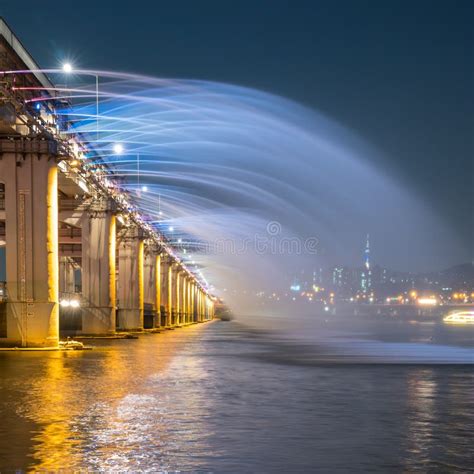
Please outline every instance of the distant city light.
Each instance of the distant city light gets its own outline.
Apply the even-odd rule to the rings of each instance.
[[[426,306],[435,306],[437,303],[437,299],[434,297],[427,297],[423,298],[418,298],[417,302],[418,302],[419,305]]]
[[[324,309],[324,311],[328,312],[330,308],[327,306],[325,306]]]
[[[62,68],[65,73],[71,73],[73,71],[73,67],[71,63],[67,62],[63,64]]]

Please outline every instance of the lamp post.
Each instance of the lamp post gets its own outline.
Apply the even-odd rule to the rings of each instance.
[[[96,141],[98,144],[99,138],[99,76],[96,74],[92,74],[95,78],[96,106]],[[67,75],[72,73],[74,69],[71,63],[67,62],[63,64],[62,68],[63,72]],[[67,88],[67,84],[66,82],[66,86]]]

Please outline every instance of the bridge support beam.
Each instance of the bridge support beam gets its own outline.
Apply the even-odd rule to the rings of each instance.
[[[157,253],[155,256],[155,295],[154,293],[155,299],[155,306],[156,312],[155,327],[162,327],[161,306],[161,254]]]
[[[202,322],[202,294],[200,289],[198,288],[197,287],[196,294],[196,312],[197,320],[198,322]]]
[[[181,279],[182,283],[181,291],[182,311],[182,324],[187,324],[188,322],[187,313],[188,309],[187,292],[187,287],[188,283],[187,278],[187,276],[183,271]]]
[[[0,344],[8,346],[37,347],[57,347],[59,339],[58,276],[58,202],[57,169],[54,144],[48,141],[32,140],[0,140],[0,176],[5,185],[6,253],[6,284],[7,292],[6,315],[6,333],[0,334]]]
[[[75,269],[74,264],[70,257],[63,256],[59,258],[59,293],[75,293]]]
[[[144,326],[147,328],[155,328],[160,326],[161,322],[160,308],[161,304],[161,289],[160,268],[161,258],[158,250],[155,245],[145,245],[144,268],[144,300],[145,306],[150,313],[146,316]]]
[[[193,279],[192,286],[191,300],[192,304],[192,313],[191,311],[193,321],[196,322],[198,321],[197,317],[196,308],[196,294],[197,290],[196,289],[196,283]]]
[[[161,280],[160,291],[161,326],[168,327],[171,325],[171,288],[172,278],[171,274],[172,270],[172,264],[168,256],[164,255],[160,257],[160,282]]]
[[[116,329],[116,219],[112,203],[107,200],[95,202],[83,216],[82,223],[82,277],[83,315],[82,332],[86,334],[101,335],[114,334]]]
[[[175,315],[173,325],[181,325],[181,313],[182,309],[181,302],[181,272],[179,266],[173,266],[174,272],[174,289],[173,293],[174,293],[173,307]]]
[[[119,329],[126,330],[141,331],[144,327],[144,245],[143,236],[141,230],[137,228],[129,228],[126,232],[119,245]]]

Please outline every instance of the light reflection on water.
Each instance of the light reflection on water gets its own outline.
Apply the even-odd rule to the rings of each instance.
[[[94,351],[59,353],[0,353],[0,420],[0,470],[15,469],[43,470],[72,469],[113,471],[250,472],[325,472],[442,470],[474,467],[469,441],[474,425],[473,373],[470,365],[412,363],[408,364],[375,364],[333,353],[329,349],[272,333],[250,329],[238,323],[214,323],[129,340],[102,342]]]

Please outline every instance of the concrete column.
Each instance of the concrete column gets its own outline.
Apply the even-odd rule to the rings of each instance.
[[[191,280],[189,276],[187,276],[186,295],[186,311],[187,323],[189,324],[192,322],[191,317],[191,302],[190,298],[191,286]]]
[[[155,256],[155,302],[156,314],[155,327],[162,327],[161,310],[161,254],[157,253]]]
[[[209,295],[208,299],[209,303],[209,320],[212,320],[214,317],[214,302]]]
[[[116,220],[113,203],[106,199],[97,199],[84,214],[82,220],[82,293],[83,297],[82,320],[82,334],[104,335],[114,334],[116,329]]]
[[[161,280],[160,297],[161,301],[160,303],[162,315],[161,325],[168,327],[171,325],[171,300],[170,296],[171,274],[171,267],[172,265],[169,257],[165,254],[160,257],[160,272]]]
[[[176,294],[174,289],[176,285],[176,264],[170,261],[168,269],[168,320],[169,326],[174,326],[176,322],[176,297],[175,299]]]
[[[119,259],[119,328],[125,330],[132,330],[139,331],[143,330],[144,302],[144,240],[140,229],[134,227],[125,230],[118,247]]]
[[[194,282],[194,281],[191,277],[190,281],[189,290],[189,296],[188,294],[189,300],[189,314],[190,322],[194,322],[193,302]]]
[[[201,291],[201,317],[202,321],[204,321],[206,320],[205,305],[205,295],[203,291]]]
[[[156,304],[156,248],[152,245],[145,244],[144,253],[144,303],[147,308],[151,308],[152,314],[152,320],[148,322],[147,328],[153,328],[156,324],[156,313],[157,315]]]
[[[202,302],[202,293],[201,289],[198,288],[197,295],[197,300],[198,300],[197,304],[198,304],[197,310],[198,316],[198,321],[202,322],[203,321]]]
[[[57,347],[59,338],[58,283],[58,204],[57,167],[54,155],[55,151],[55,142],[34,140],[0,140],[0,178],[5,184],[6,256],[6,289],[7,293],[6,314],[6,334],[0,334],[0,344],[10,346],[35,347]]]
[[[182,323],[187,325],[188,321],[188,310],[187,291],[188,279],[186,273],[183,272],[182,277],[182,289],[181,293],[182,297]]]
[[[175,273],[174,286],[174,307],[176,315],[174,325],[181,325],[181,316],[182,312],[181,299],[181,272],[179,267],[176,267]]]
[[[196,289],[196,285],[194,280],[192,280],[191,287],[191,317],[193,322],[195,322],[197,321],[195,309],[195,303]]]
[[[75,267],[73,262],[70,257],[60,257],[59,262],[59,293],[75,293]]]

